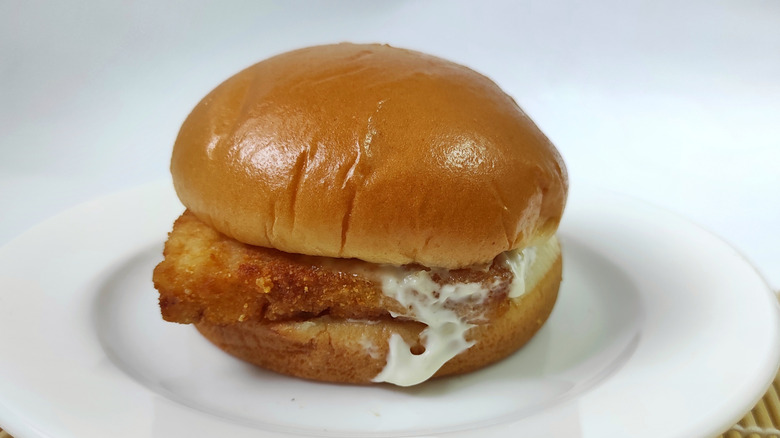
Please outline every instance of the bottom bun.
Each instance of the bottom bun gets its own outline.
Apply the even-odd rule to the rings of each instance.
[[[224,351],[242,360],[279,373],[312,380],[362,384],[373,383],[373,379],[384,369],[389,349],[389,339],[394,332],[400,334],[415,354],[425,351],[419,334],[425,327],[423,323],[390,319],[373,321],[340,320],[323,316],[304,321],[264,322],[244,322],[222,325],[201,322],[195,324],[202,335]],[[531,289],[521,296],[511,300],[508,310],[499,317],[474,327],[467,333],[467,339],[475,341],[475,345],[451,359],[435,373],[434,377],[466,373],[486,366],[510,355],[530,340],[548,318],[556,300],[561,279],[562,264],[560,252],[554,261]]]

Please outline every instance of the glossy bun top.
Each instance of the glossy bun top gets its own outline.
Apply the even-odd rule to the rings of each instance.
[[[559,153],[512,99],[488,78],[463,66],[422,53],[380,45],[338,44],[301,49],[275,56],[243,70],[214,89],[194,109],[183,124],[175,144],[171,166],[175,188],[184,205],[212,227],[241,242],[302,254],[361,259],[371,262],[453,268],[489,262],[501,252],[526,246],[555,233],[567,196],[567,174]]]

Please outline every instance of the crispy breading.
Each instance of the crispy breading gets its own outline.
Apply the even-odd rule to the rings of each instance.
[[[269,321],[302,320],[317,316],[329,315],[334,318],[365,320],[384,319],[406,314],[407,310],[396,301],[384,294],[374,272],[382,268],[366,262],[291,254],[272,249],[246,245],[224,236],[201,221],[188,210],[176,221],[165,245],[164,260],[154,270],[154,284],[160,294],[160,306],[164,320],[182,323],[206,322],[220,324],[247,321]],[[513,274],[500,262],[483,269],[465,269],[453,271],[431,271],[431,277],[441,284],[461,282],[482,282],[492,290],[485,301],[452,303],[450,307],[459,314],[472,318],[487,317],[506,311],[506,296]],[[423,269],[418,266],[408,266],[409,271]]]

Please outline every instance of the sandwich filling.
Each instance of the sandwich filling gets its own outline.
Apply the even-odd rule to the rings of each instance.
[[[412,386],[428,380],[449,360],[474,345],[474,341],[467,340],[467,333],[475,325],[471,321],[483,319],[480,315],[462,316],[447,308],[447,304],[469,302],[479,307],[493,290],[500,285],[498,281],[488,285],[482,282],[440,284],[432,280],[430,271],[403,272],[397,268],[386,268],[380,275],[383,293],[402,304],[409,311],[403,314],[427,325],[421,334],[425,350],[417,355],[399,334],[391,334],[386,366],[374,379],[375,382],[386,382],[401,386]],[[502,254],[499,258],[514,274],[507,295],[510,300],[518,298],[534,287],[539,278],[538,272],[546,272],[555,260],[559,249],[557,239],[553,237],[541,245],[514,250]],[[538,275],[531,275],[534,268]]]
[[[272,249],[246,245],[223,235],[187,211],[176,221],[165,245],[164,260],[155,268],[154,283],[160,294],[160,306],[163,318],[171,322],[227,326],[235,324],[254,325],[259,324],[273,331],[280,327],[295,327],[301,323],[324,323],[328,321],[365,321],[374,324],[409,321],[422,325],[418,341],[390,333],[387,346],[358,336],[354,341],[372,361],[385,356],[387,362],[372,380],[406,386],[422,382],[435,374],[443,364],[472,346],[469,330],[501,316],[527,291],[531,290],[553,264],[560,250],[554,237],[536,246],[504,253],[485,266],[453,270],[427,268],[417,265],[392,266],[375,264],[352,259],[338,259],[291,254]]]

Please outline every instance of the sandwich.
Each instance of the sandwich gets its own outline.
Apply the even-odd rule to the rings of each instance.
[[[531,339],[549,317],[558,295],[562,265],[560,246],[555,235],[567,198],[568,176],[559,152],[509,95],[488,78],[464,66],[422,53],[383,45],[341,44],[309,47],[270,57],[232,76],[203,98],[184,121],[172,150],[171,171],[175,190],[185,208],[165,243],[164,260],[155,268],[153,278],[164,320],[194,325],[205,338],[230,355],[274,372],[311,380],[361,384],[384,382],[407,387],[435,377],[472,372],[511,355]]]

